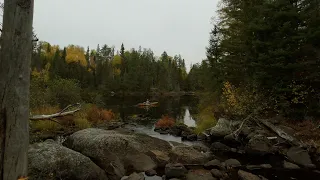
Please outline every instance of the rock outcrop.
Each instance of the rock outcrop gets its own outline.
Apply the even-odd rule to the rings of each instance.
[[[55,179],[74,180],[108,180],[108,179],[104,171],[87,157],[77,152],[60,145],[52,140],[46,140],[45,142],[37,143],[30,146],[28,152],[28,178],[31,180]]]

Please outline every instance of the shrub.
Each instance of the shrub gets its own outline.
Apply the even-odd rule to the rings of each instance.
[[[160,128],[173,127],[174,123],[175,125],[175,120],[173,118],[166,115],[165,116],[161,116],[163,117],[158,121],[157,122],[155,125],[155,126]]]
[[[50,102],[52,105],[56,105],[57,104],[62,108],[66,107],[68,105],[77,103],[82,101],[81,98],[81,94],[80,96],[81,89],[78,84],[75,80],[67,79],[55,79],[49,83],[49,87],[50,95],[51,99]]]
[[[209,106],[201,110],[201,111],[196,117],[197,121],[197,125],[195,131],[196,134],[198,134],[206,130],[207,129],[212,127],[215,126],[216,122],[216,119],[215,119],[213,110],[211,106]]]
[[[97,122],[102,121],[111,121],[115,119],[115,114],[111,111],[113,110],[109,110],[101,109],[94,105],[90,109],[87,113],[87,118],[89,121],[97,123]]]
[[[74,119],[75,126],[80,129],[90,128],[91,127],[91,123],[86,119],[84,118],[78,117]]]
[[[110,110],[102,110],[100,111],[101,119],[105,121],[109,121],[114,120],[115,116],[115,114]]]

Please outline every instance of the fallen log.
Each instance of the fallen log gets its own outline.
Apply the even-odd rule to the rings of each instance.
[[[35,120],[33,121],[40,120],[49,120],[59,123],[59,122],[54,120],[53,118],[62,117],[62,116],[71,115],[80,110],[81,110],[81,104],[79,103],[73,105],[69,105],[61,111],[57,113],[53,114],[45,115],[35,115],[28,118],[31,120]],[[66,111],[72,108],[76,108],[75,109],[68,111]]]
[[[301,144],[297,139],[283,131],[282,129],[274,125],[267,120],[256,119],[258,120],[258,121],[268,128],[274,132],[280,137],[286,140],[290,143],[294,145],[301,145]]]

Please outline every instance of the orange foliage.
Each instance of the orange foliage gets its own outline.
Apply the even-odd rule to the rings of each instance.
[[[99,115],[101,115],[101,119],[103,120],[110,121],[114,119],[115,118],[115,114],[110,110],[101,110],[101,114]]]
[[[106,121],[110,121],[114,120],[115,116],[115,115],[112,111],[112,110],[99,109],[97,106],[92,106],[92,108],[88,111],[87,115],[87,119],[92,122]]]
[[[168,127],[173,127],[174,123],[175,125],[175,120],[173,118],[166,115],[165,116],[161,116],[163,117],[154,125],[157,127],[163,128]]]

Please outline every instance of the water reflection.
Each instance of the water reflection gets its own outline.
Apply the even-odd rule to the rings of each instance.
[[[185,107],[185,113],[183,119],[183,123],[190,127],[194,127],[196,126],[196,122],[195,121],[192,117],[189,111],[189,108],[187,107]]]

